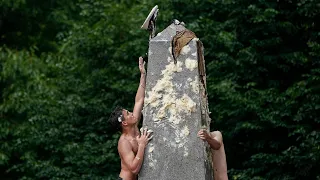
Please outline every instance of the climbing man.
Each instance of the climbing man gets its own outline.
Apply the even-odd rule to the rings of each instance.
[[[120,156],[121,162],[121,169],[118,180],[137,180],[137,176],[141,168],[146,147],[148,143],[151,140],[150,133],[152,133],[145,128],[141,128],[141,132],[139,132],[138,126],[141,116],[141,114],[144,102],[145,92],[146,76],[146,72],[144,66],[144,62],[142,57],[139,57],[139,68],[141,73],[140,78],[140,82],[135,98],[135,102],[133,112],[129,112],[129,111],[121,107],[116,108],[111,115],[109,120],[113,127],[118,129],[121,131],[121,135],[118,141],[118,151]]]
[[[214,179],[217,180],[228,180],[227,169],[227,165],[225,152],[222,135],[220,131],[217,131],[209,132],[204,129],[202,129],[198,132],[198,136],[203,140],[207,142],[210,146],[212,150],[212,158],[214,174]]]

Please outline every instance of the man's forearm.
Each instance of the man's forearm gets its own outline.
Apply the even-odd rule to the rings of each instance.
[[[133,161],[132,167],[133,171],[131,171],[135,174],[138,174],[141,168],[143,162],[145,147],[141,146],[139,146],[138,149],[138,151]]]
[[[141,116],[141,112],[143,108],[145,93],[146,77],[145,73],[141,73],[140,81],[138,89],[136,95],[135,99],[135,103],[133,112],[134,116],[138,119],[139,122]]]
[[[143,102],[145,94],[146,80],[146,75],[145,73],[141,73],[139,86],[136,94],[135,101],[136,102],[142,101],[142,105],[141,106],[143,105]]]

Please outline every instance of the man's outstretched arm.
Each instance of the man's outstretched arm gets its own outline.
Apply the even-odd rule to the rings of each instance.
[[[141,117],[141,112],[143,108],[145,94],[146,78],[146,72],[144,66],[144,62],[142,57],[139,57],[139,67],[141,75],[140,76],[140,81],[138,89],[136,95],[135,99],[135,103],[133,111],[133,114],[139,121]]]

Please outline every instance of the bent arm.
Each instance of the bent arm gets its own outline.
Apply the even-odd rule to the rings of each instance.
[[[132,173],[137,174],[138,174],[141,168],[143,160],[144,155],[145,147],[139,145],[137,154],[135,156],[134,153],[133,153],[131,144],[128,142],[120,142],[118,147],[119,153],[123,163],[124,163]]]
[[[207,140],[208,143],[212,149],[216,150],[220,149],[220,148],[222,144],[223,138],[222,140],[222,135],[220,131],[214,131],[210,133],[210,136],[211,138]]]

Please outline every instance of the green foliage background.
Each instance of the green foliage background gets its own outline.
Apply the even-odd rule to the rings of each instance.
[[[34,179],[114,179],[118,176],[120,164],[116,146],[119,134],[109,127],[107,120],[114,106],[119,104],[131,110],[138,85],[139,72],[137,65],[138,57],[146,53],[148,46],[148,34],[139,28],[152,7],[157,4],[160,10],[157,22],[158,30],[162,30],[175,18],[185,22],[188,29],[194,31],[204,44],[210,109],[213,121],[212,128],[222,131],[226,148],[229,178],[241,180],[254,179],[291,179],[320,179],[320,20],[320,2],[313,0],[290,1],[210,0],[203,1],[195,0],[159,0],[153,1],[115,0],[0,0],[0,166],[1,179],[8,180],[19,179],[23,180]]]

